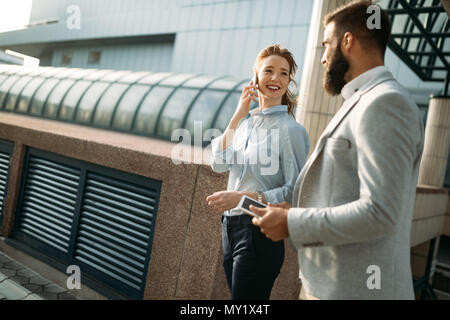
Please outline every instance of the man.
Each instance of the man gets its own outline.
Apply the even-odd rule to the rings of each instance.
[[[325,48],[322,63],[325,68],[324,85],[326,92],[332,95],[342,94],[346,101],[324,131],[315,149],[298,177],[294,191],[293,208],[285,203],[271,206],[265,209],[251,208],[263,218],[252,220],[267,237],[275,241],[289,237],[289,241],[298,251],[303,296],[321,299],[414,299],[410,260],[410,235],[419,165],[423,148],[424,129],[418,108],[408,96],[407,92],[384,66],[384,57],[390,31],[389,17],[381,10],[381,28],[372,30],[367,27],[369,1],[359,1],[340,8],[326,17],[323,44]]]

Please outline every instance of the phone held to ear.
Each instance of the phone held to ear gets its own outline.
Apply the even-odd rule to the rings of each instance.
[[[258,84],[258,78],[256,72],[253,76],[252,81],[254,86],[257,86]]]
[[[258,78],[256,72],[253,76],[252,81],[253,86],[259,87],[258,86]],[[251,90],[255,93],[254,96],[257,97],[258,97],[258,91],[257,89],[255,90]]]

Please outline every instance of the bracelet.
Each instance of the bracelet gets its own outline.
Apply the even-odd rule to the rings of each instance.
[[[261,192],[257,192],[257,195],[258,199],[257,200],[262,203],[263,201],[262,197],[262,193]]]

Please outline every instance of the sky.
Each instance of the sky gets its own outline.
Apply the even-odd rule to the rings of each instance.
[[[30,16],[31,12],[32,0],[0,0],[0,33],[3,32],[20,29],[23,29],[25,25],[30,22]],[[39,66],[39,60],[31,57],[18,55],[25,59],[24,62],[24,66]],[[16,55],[14,52],[6,52],[10,54]]]
[[[0,32],[21,29],[25,27],[23,26],[29,23],[31,11],[32,0],[0,0]]]

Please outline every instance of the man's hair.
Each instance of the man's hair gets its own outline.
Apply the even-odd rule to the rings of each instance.
[[[348,4],[338,8],[334,11],[326,15],[324,22],[325,26],[333,22],[335,23],[335,34],[340,42],[346,32],[349,32],[355,36],[360,42],[364,46],[372,48],[377,47],[384,56],[391,31],[391,23],[388,15],[380,8],[380,23],[378,28],[369,29],[367,21],[374,13],[370,11],[367,14],[367,9],[374,4],[368,0],[363,1],[354,1]]]

